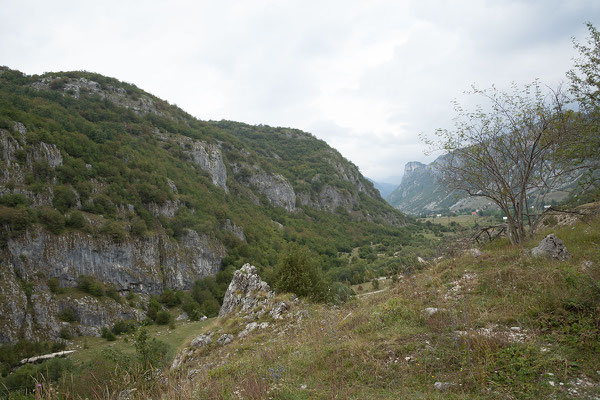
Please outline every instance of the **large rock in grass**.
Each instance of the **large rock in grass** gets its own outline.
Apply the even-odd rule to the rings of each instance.
[[[261,279],[257,272],[256,267],[247,263],[234,273],[232,280],[225,294],[222,306],[219,313],[219,317],[227,315],[239,308],[241,312],[251,310],[256,306],[264,303],[274,295],[268,284]]]
[[[553,234],[550,234],[543,239],[538,246],[532,249],[531,252],[532,256],[537,257],[545,257],[562,261],[568,260],[571,256],[563,242]]]

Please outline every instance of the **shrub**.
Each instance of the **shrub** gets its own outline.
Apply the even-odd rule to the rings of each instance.
[[[61,213],[54,209],[49,207],[43,207],[38,210],[38,218],[52,233],[57,234],[61,233],[63,231],[65,224],[65,220]]]
[[[64,213],[71,208],[77,206],[77,198],[74,192],[70,187],[64,186],[55,186],[54,189],[53,206],[62,213]]]
[[[108,221],[100,228],[100,232],[109,236],[111,240],[112,240],[118,243],[124,241],[126,238],[126,232],[124,227],[121,223],[114,221]]]
[[[156,296],[152,296],[150,299],[148,304],[147,315],[152,321],[155,321],[157,317],[158,312],[162,310],[162,307]]]
[[[307,248],[292,243],[283,255],[278,264],[275,271],[275,288],[280,291],[294,293],[299,296],[308,297],[316,301],[324,301],[327,296],[327,284],[324,278],[320,267],[315,261],[313,256]]]
[[[123,302],[123,299],[114,286],[111,285],[106,288],[105,293],[106,296],[114,300],[120,304],[124,303]]]
[[[85,227],[86,225],[86,220],[82,212],[78,211],[75,211],[71,212],[66,220],[66,226],[71,227],[69,228],[81,229]]]
[[[71,331],[68,327],[62,327],[59,333],[60,338],[65,340],[69,340],[73,338],[73,335]]]
[[[77,320],[74,308],[68,307],[59,312],[58,316],[62,321],[69,322],[74,322]]]
[[[93,295],[97,297],[102,297],[105,293],[104,286],[94,278],[90,276],[86,275],[80,275],[78,278],[77,288],[85,292]]]
[[[36,365],[31,364],[27,364],[19,368],[7,376],[4,380],[4,384],[9,391],[33,391],[37,382],[41,381],[52,382],[57,381],[66,372],[74,370],[74,364],[70,359],[60,358],[55,358]]]
[[[158,311],[156,315],[155,322],[160,325],[165,325],[169,323],[171,319],[171,315],[168,311],[164,310],[160,310],[162,311]]]
[[[11,230],[16,233],[26,230],[28,226],[32,223],[34,218],[25,209],[19,208],[12,208],[0,206],[0,225],[4,225],[10,227]]]
[[[108,341],[114,341],[116,340],[116,336],[115,335],[111,330],[106,327],[103,327],[101,331],[101,337],[107,340]]]
[[[20,194],[7,194],[0,197],[0,205],[4,205],[10,207],[15,207],[21,205],[28,205],[29,201],[24,195]]]
[[[112,332],[116,335],[126,334],[135,332],[136,328],[136,324],[135,321],[129,320],[119,320],[114,324],[112,328]]]
[[[179,305],[181,302],[180,296],[177,296],[177,294],[171,290],[167,289],[161,294],[160,301],[168,307],[170,308]]]
[[[150,338],[146,328],[141,328],[139,333],[136,337],[134,343],[138,360],[144,369],[160,368],[165,365],[168,359],[167,356],[169,352],[169,348],[167,344],[156,339]]]
[[[377,278],[373,278],[371,282],[372,283],[372,287],[374,290],[378,290],[380,288],[380,284],[378,279]]]
[[[60,284],[58,278],[49,278],[47,284],[49,289],[52,293],[57,294],[61,293],[64,291],[63,290],[60,286]]]
[[[334,282],[331,286],[331,290],[330,301],[334,304],[342,304],[346,302],[355,296],[355,292],[348,286],[342,283],[338,282]]]

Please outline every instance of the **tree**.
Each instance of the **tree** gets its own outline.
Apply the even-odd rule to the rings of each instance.
[[[320,265],[315,260],[315,256],[306,248],[291,242],[286,251],[281,258],[275,270],[275,281],[274,286],[279,291],[293,293],[299,296],[305,297],[309,297],[316,301],[322,301],[326,300],[328,286],[323,276]]]
[[[521,244],[527,235],[526,227],[533,234],[541,215],[539,209],[547,194],[557,189],[573,178],[574,172],[585,167],[584,163],[572,163],[564,150],[580,140],[578,125],[578,114],[565,108],[569,99],[559,90],[543,90],[539,81],[520,88],[514,83],[510,92],[503,92],[494,87],[486,90],[474,88],[470,94],[483,97],[487,107],[477,106],[474,111],[467,111],[455,102],[457,114],[455,130],[437,129],[436,134],[438,141],[428,141],[434,148],[443,150],[448,153],[436,165],[441,183],[452,189],[464,192],[470,196],[484,197],[495,203],[507,216],[509,238],[513,244]]]
[[[581,128],[582,137],[579,145],[571,148],[572,157],[588,162],[593,161],[596,169],[600,161],[600,119],[600,32],[590,23],[586,23],[589,33],[586,44],[582,44],[573,39],[574,48],[579,52],[579,57],[574,60],[574,68],[567,72],[567,76],[570,81],[570,92],[578,103],[582,113]]]

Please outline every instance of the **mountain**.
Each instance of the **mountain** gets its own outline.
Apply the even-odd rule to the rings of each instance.
[[[393,206],[402,211],[411,214],[431,213],[431,212],[449,208],[463,208],[463,204],[458,201],[465,198],[465,196],[455,192],[447,190],[437,182],[436,173],[433,166],[436,162],[440,161],[443,156],[441,156],[429,165],[414,161],[406,163],[404,174],[400,185],[387,197],[387,201]]]
[[[301,130],[225,121],[200,121],[173,105],[130,84],[89,72],[60,72],[29,76],[2,66],[0,73],[0,272],[0,342],[14,342],[19,338],[58,337],[64,329],[80,334],[98,334],[100,329],[122,319],[144,319],[149,297],[170,290],[189,290],[199,278],[216,276],[216,285],[226,288],[230,271],[249,261],[264,271],[274,266],[285,242],[297,242],[309,248],[332,280],[341,279],[349,261],[340,255],[360,246],[384,242],[392,252],[425,240],[410,234],[422,228],[386,203],[370,182],[360,174],[359,169],[323,141]]]
[[[379,192],[382,198],[387,198],[398,186],[398,184],[387,183],[383,183],[377,182],[369,178],[367,178]]]
[[[435,164],[443,164],[444,160],[448,155],[442,155],[428,165],[415,161],[405,164],[405,171],[401,183],[386,199],[392,206],[405,213],[414,215],[427,214],[435,212],[471,210],[487,207],[491,200],[481,197],[469,197],[463,192],[455,190],[449,190],[437,181],[437,173],[435,169]],[[577,171],[556,190],[546,195],[546,201],[563,200],[578,186],[578,181],[583,175]],[[535,192],[530,192],[529,196],[535,196]]]

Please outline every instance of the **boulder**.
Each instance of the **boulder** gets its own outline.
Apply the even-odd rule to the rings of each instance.
[[[465,251],[465,254],[469,255],[475,258],[477,258],[483,255],[483,252],[476,248],[472,248]]]
[[[192,347],[204,347],[211,343],[212,342],[211,335],[212,334],[202,334],[198,336],[190,343],[191,348]]]
[[[257,272],[256,267],[247,263],[239,270],[235,271],[231,282],[225,294],[222,306],[219,313],[219,317],[223,317],[240,308],[240,312],[249,311],[257,305],[261,304],[273,296],[273,293],[268,284],[261,279]]]
[[[537,257],[545,257],[562,261],[568,260],[571,256],[563,242],[553,234],[550,234],[543,239],[538,246],[532,249],[531,252],[532,256]]]
[[[234,338],[233,335],[229,334],[222,334],[217,341],[218,344],[221,345],[225,345],[231,342],[232,342],[233,338]]]

